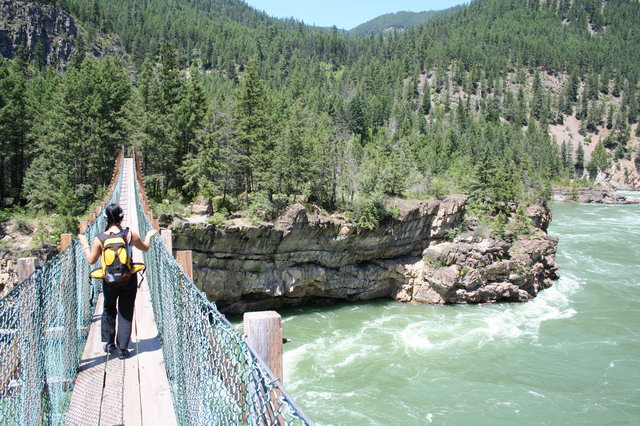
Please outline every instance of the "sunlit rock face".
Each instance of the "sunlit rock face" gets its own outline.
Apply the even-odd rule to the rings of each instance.
[[[193,250],[195,282],[224,312],[232,313],[310,304],[320,304],[391,297],[399,301],[429,303],[471,303],[527,300],[549,285],[555,276],[555,247],[557,242],[537,227],[525,238],[508,243],[500,239],[473,236],[465,218],[467,196],[460,195],[438,200],[419,202],[405,202],[399,206],[400,214],[373,230],[360,229],[340,217],[323,216],[319,211],[307,212],[301,204],[292,205],[274,224],[219,226],[182,223],[174,226],[174,250]],[[550,219],[546,208],[528,210],[533,224],[546,227]]]

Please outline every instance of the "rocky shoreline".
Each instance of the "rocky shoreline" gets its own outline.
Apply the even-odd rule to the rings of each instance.
[[[301,204],[292,205],[276,224],[214,226],[209,224],[180,223],[173,227],[175,250],[193,250],[195,283],[216,303],[222,312],[236,314],[251,310],[275,309],[292,306],[366,300],[389,297],[399,301],[438,304],[460,303],[523,302],[535,297],[539,291],[552,285],[552,280],[557,279],[555,257],[557,240],[545,233],[551,217],[547,207],[533,206],[526,211],[528,232],[518,237],[512,234],[501,238],[491,235],[491,230],[466,213],[467,197],[460,195],[439,200],[406,203],[397,217],[371,231],[361,229],[339,218],[323,215],[318,211],[307,212]],[[514,205],[507,220],[515,220]]]
[[[42,265],[48,260],[55,256],[58,252],[57,248],[52,246],[48,246],[38,250],[19,251],[12,249],[0,249],[0,298],[6,296],[14,287],[17,283],[18,279],[16,270],[17,266],[17,261],[19,257],[36,257],[38,265]]]
[[[640,199],[629,198],[624,195],[608,189],[600,187],[596,188],[576,188],[563,187],[559,188],[555,188],[554,193],[553,200],[559,202],[573,202],[586,203],[609,204],[640,204]]]

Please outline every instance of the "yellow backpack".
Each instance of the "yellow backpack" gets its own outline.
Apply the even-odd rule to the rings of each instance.
[[[101,267],[94,270],[90,273],[91,278],[103,279],[106,283],[113,284],[125,283],[136,273],[144,270],[146,266],[142,263],[132,263],[131,236],[127,227],[119,233],[115,234],[108,234],[104,233],[97,235],[102,245],[101,263]]]

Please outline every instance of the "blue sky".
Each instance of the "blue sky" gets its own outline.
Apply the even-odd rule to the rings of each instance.
[[[282,18],[292,17],[308,24],[328,27],[334,25],[343,29],[350,29],[358,25],[383,14],[401,11],[411,11],[418,12],[428,10],[439,10],[467,2],[463,0],[390,0],[383,1],[377,0],[317,0],[313,1],[303,0],[244,0],[251,6],[266,13],[271,16]]]

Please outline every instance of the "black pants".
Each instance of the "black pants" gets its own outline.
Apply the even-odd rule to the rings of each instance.
[[[113,285],[103,282],[103,287],[104,307],[101,320],[101,337],[103,342],[107,343],[111,343],[115,342],[118,349],[126,350],[129,344],[131,333],[137,287],[137,274],[130,278],[129,283]],[[118,327],[117,340],[115,340],[116,334],[116,314],[118,317]]]

